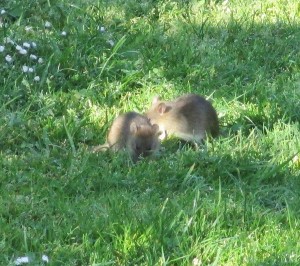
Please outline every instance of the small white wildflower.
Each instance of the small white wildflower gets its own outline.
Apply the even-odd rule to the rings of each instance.
[[[12,57],[10,55],[6,55],[5,59],[7,62],[11,62],[12,61]]]
[[[51,23],[48,21],[45,22],[45,27],[48,28],[50,28],[51,27]]]
[[[231,11],[232,10],[228,7],[225,7],[224,11],[227,13],[230,13]]]
[[[5,47],[0,45],[0,52],[3,52],[5,49]]]
[[[29,67],[28,70],[28,72],[33,73],[34,71],[35,70],[31,67]]]
[[[0,12],[1,15],[5,14],[6,12],[3,8]]]
[[[35,42],[32,42],[31,45],[33,48],[36,48],[37,46]]]
[[[11,38],[7,37],[4,38],[4,43],[7,43],[14,44],[14,43]]]
[[[29,66],[23,65],[22,68],[23,72],[26,73],[27,73],[29,68],[27,67]]]
[[[27,32],[32,31],[32,27],[30,26],[25,26],[25,31]]]
[[[62,36],[66,36],[67,35],[66,31],[62,31],[61,34]]]
[[[295,155],[292,160],[294,162],[296,162],[300,160],[299,156],[297,155]]]
[[[33,54],[30,54],[30,59],[35,60],[37,60],[37,56]]]
[[[40,82],[40,77],[39,76],[35,76],[34,79],[34,81],[38,82],[39,80]]]
[[[28,48],[30,48],[30,43],[26,42],[24,42],[23,45],[23,47]]]
[[[25,263],[29,263],[29,257],[25,256],[27,257],[20,257],[15,260],[15,265],[21,265]]]
[[[38,63],[42,64],[43,63],[43,59],[41,58],[39,58],[38,61]]]
[[[105,27],[101,26],[100,28],[100,32],[105,32]]]
[[[22,48],[23,49],[19,50],[19,53],[25,55],[27,54],[27,50]]]
[[[293,164],[296,166],[300,167],[300,159],[298,155],[295,155],[292,160]]]
[[[199,259],[195,257],[192,262],[192,265],[195,266],[200,266],[202,263],[200,259],[199,261]]]
[[[111,40],[106,41],[112,46],[114,46],[114,42],[115,41]]]
[[[47,264],[49,261],[49,259],[47,255],[42,255],[42,261],[46,262]]]
[[[20,51],[20,50],[24,49],[19,45],[17,45],[16,48],[16,50]]]

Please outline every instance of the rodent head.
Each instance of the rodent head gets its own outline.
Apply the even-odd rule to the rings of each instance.
[[[159,120],[163,119],[164,115],[168,115],[166,114],[173,108],[165,102],[161,101],[159,97],[157,96],[156,95],[153,99],[151,107],[147,113],[146,114],[152,124],[159,123]]]
[[[154,152],[158,150],[160,143],[158,137],[160,135],[159,128],[156,124],[154,125],[137,125],[133,122],[130,126],[130,131],[129,146],[130,151],[131,149],[132,156],[135,161],[140,157],[146,157],[150,155]]]

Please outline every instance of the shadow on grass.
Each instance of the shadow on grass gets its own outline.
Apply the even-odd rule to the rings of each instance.
[[[174,26],[160,20],[153,23],[157,26],[148,31],[142,28],[128,38],[129,45],[136,46],[138,42],[144,48],[140,51],[144,60],[144,70],[153,74],[151,78],[159,84],[163,79],[175,85],[172,89],[179,95],[190,91],[207,95],[213,94],[214,99],[225,99],[223,104],[217,109],[226,113],[228,106],[235,101],[240,103],[236,108],[236,114],[232,117],[221,118],[221,122],[234,131],[242,130],[246,135],[255,127],[263,130],[265,126],[271,129],[278,120],[282,120],[286,122],[297,122],[300,118],[299,91],[298,87],[299,81],[298,71],[300,64],[299,58],[300,50],[298,43],[300,36],[299,25],[295,22],[284,23],[280,21],[273,23],[266,23],[246,22],[246,19],[236,19],[232,17],[230,21],[214,26],[203,14],[205,23],[201,24],[188,21],[183,17]],[[128,90],[135,89],[129,86]]]

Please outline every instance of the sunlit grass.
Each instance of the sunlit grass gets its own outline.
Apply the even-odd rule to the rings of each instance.
[[[4,1],[0,9],[0,226],[0,265],[13,265],[27,258],[35,265],[48,264],[43,258],[48,258],[50,265],[300,265],[299,230],[300,122],[299,29],[300,7],[298,1],[134,1],[39,1],[25,0],[21,1]],[[128,111],[146,112],[155,94],[169,100],[188,92],[198,93],[208,98],[217,109],[221,126],[221,136],[195,150],[191,146],[173,139],[165,141],[158,156],[133,165],[124,154],[99,153],[90,155],[87,147],[105,142],[106,135],[111,122],[118,114]]]

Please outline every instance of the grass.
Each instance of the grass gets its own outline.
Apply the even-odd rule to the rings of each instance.
[[[297,0],[237,1],[133,1],[62,1],[4,1],[0,8],[6,11],[1,16],[0,43],[5,49],[0,54],[0,209],[0,265],[15,265],[16,258],[28,256],[32,265],[43,265],[41,255],[48,255],[50,265],[300,265],[300,215],[299,211],[300,181],[300,59],[299,38],[300,6]],[[126,111],[146,112],[155,94],[169,100],[190,91],[210,98],[217,110],[220,120],[222,133],[220,138],[207,143],[198,150],[172,139],[163,143],[164,150],[156,158],[144,160],[134,166],[124,154],[113,155],[109,153],[90,154],[86,147],[104,142],[111,121],[119,114]],[[20,55],[15,46],[25,42],[36,43],[36,48],[30,47],[27,55]],[[43,59],[41,63],[29,58],[29,53]],[[33,68],[33,73],[21,71],[24,65]],[[12,56],[12,62],[6,62],[6,55]],[[50,28],[45,27],[46,20],[52,24]],[[6,43],[8,36],[14,43]]]

